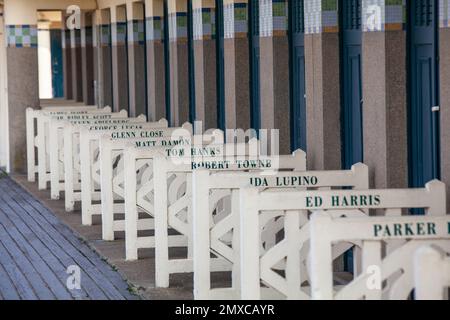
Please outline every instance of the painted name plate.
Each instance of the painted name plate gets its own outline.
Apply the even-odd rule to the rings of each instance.
[[[271,159],[243,159],[240,157],[241,159],[229,157],[223,157],[225,158],[213,159],[202,159],[191,161],[191,169],[194,170],[200,169],[215,170],[225,170],[236,169],[240,170],[273,169],[273,163]]]
[[[90,113],[92,114],[64,114],[60,115],[52,116],[52,119],[61,120],[70,120],[68,121],[75,120],[81,121],[84,120],[101,120],[110,119],[114,117],[113,114],[109,113],[101,114],[94,114]],[[114,115],[117,116],[117,114]]]
[[[118,124],[128,123],[134,120],[135,119],[129,118],[125,118],[119,119],[121,118],[117,118],[113,119],[95,119],[75,120],[68,120],[71,124],[76,125],[98,125],[95,127],[99,127],[99,125]],[[97,131],[95,130],[90,130],[93,131]]]
[[[64,115],[78,115],[87,114],[90,112],[85,110],[83,111],[49,111],[45,110],[44,113],[47,115],[53,116]]]
[[[331,219],[326,216],[313,217],[314,223],[320,225],[324,223],[329,225],[330,230],[333,230],[330,235],[333,240],[357,239],[364,240],[418,239],[416,240],[450,239],[450,216],[444,215],[442,216],[412,216],[390,217],[375,217],[353,218],[339,218]],[[348,230],[351,230],[350,236]]]
[[[312,187],[318,185],[320,179],[316,176],[311,176],[293,175],[291,176],[282,176],[264,177],[258,176],[250,177],[249,181],[251,186],[260,187],[301,187],[303,186],[308,187],[308,186]]]

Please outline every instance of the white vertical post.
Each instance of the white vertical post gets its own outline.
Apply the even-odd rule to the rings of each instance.
[[[130,261],[138,259],[137,240],[137,222],[138,218],[136,188],[137,190],[136,165],[136,156],[133,148],[129,148],[124,150],[124,184],[125,192],[124,190],[125,206],[125,238],[126,256],[126,260]]]
[[[154,187],[154,201],[155,245],[155,267],[156,287],[165,288],[169,287],[169,266],[168,231],[168,223],[167,210],[168,206],[167,191],[167,170],[165,160],[162,156],[154,157],[153,164],[153,168],[154,177],[153,175]]]
[[[260,250],[259,252],[260,244],[259,212],[255,206],[258,202],[257,201],[259,191],[256,189],[250,188],[248,189],[242,189],[240,196],[240,226],[241,254],[241,280],[240,284],[241,298],[244,300],[260,300],[261,296],[260,283],[260,270],[259,266]]]
[[[27,173],[29,182],[35,182],[35,173],[36,169],[35,156],[35,137],[34,132],[35,134],[34,121],[34,110],[31,108],[26,108],[26,130],[27,152]]]
[[[50,180],[51,200],[58,200],[60,195],[59,190],[59,142],[57,121],[50,120],[49,125],[49,145],[50,167]]]
[[[372,280],[377,282],[378,278],[380,283],[367,282],[368,289],[366,292],[366,300],[382,300],[382,289],[381,291],[383,275],[382,272],[381,242],[377,241],[364,241],[362,249],[362,273],[369,275],[369,272],[375,272],[380,271],[379,279],[376,274],[373,274],[373,277],[367,279],[368,282]]]
[[[233,236],[232,240],[233,256],[232,279],[232,287],[235,294],[237,294],[241,291],[238,290],[240,285],[240,237],[240,210],[239,206],[240,206],[239,190],[231,190],[231,217],[233,221]],[[234,299],[238,299],[241,297],[236,295]]]
[[[64,161],[64,177],[65,185],[64,183],[65,195],[65,208],[67,212],[72,212],[74,209],[74,178],[73,147],[73,126],[68,123],[64,125]]]
[[[114,234],[114,206],[113,179],[112,157],[111,142],[108,137],[102,137],[100,144],[100,165],[101,187],[102,228],[102,238],[106,241],[112,241],[115,239]]]
[[[450,276],[446,270],[442,270],[439,266],[442,266],[443,256],[439,251],[431,247],[427,246],[419,249],[416,253],[414,259],[415,270],[414,271],[414,277],[416,289],[415,294],[416,300],[441,300],[445,297],[444,292],[450,284]]]
[[[90,159],[91,147],[87,129],[83,128],[80,131],[80,160],[81,182],[81,189],[82,211],[82,225],[92,225],[92,217],[90,207],[91,202],[92,204],[92,198],[91,191],[92,187],[91,182],[91,167],[89,163]]]
[[[45,190],[46,188],[47,177],[46,160],[46,139],[45,135],[44,116],[37,116],[37,124],[38,146],[38,184],[39,190]]]
[[[208,195],[209,172],[204,170],[201,170],[193,172],[192,183],[192,190],[193,234],[193,248],[194,288],[194,298],[197,300],[206,300],[209,298],[210,282],[210,219],[209,197],[204,195]]]
[[[300,249],[297,244],[299,238],[300,228],[300,212],[296,211],[290,211],[285,214],[284,218],[284,222],[285,238],[288,244],[288,250],[286,266],[286,270],[287,288],[288,291],[287,298],[291,300],[299,299],[299,293],[301,285],[301,276],[300,272],[299,263],[301,260]]]
[[[328,238],[327,233],[330,228],[326,226],[330,221],[331,218],[325,213],[314,213],[311,219],[310,226],[310,233],[311,237],[310,244],[311,259],[310,260],[311,282],[311,295],[313,300],[333,300],[333,275],[332,256],[331,243]]]

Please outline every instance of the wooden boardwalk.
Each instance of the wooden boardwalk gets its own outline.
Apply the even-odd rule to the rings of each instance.
[[[65,300],[76,299],[115,300],[138,299],[130,293],[126,281],[81,240],[52,213],[26,191],[8,177],[0,177],[0,299],[28,299],[35,300],[39,299],[48,300],[61,299]],[[68,273],[68,268],[79,268],[81,289],[69,289],[67,283],[72,274]]]

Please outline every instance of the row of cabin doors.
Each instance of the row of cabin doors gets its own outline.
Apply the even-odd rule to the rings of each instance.
[[[434,178],[439,178],[439,115],[435,107],[438,103],[437,16],[438,0],[414,0],[408,2],[409,70],[409,108],[408,112],[409,130],[409,178],[411,187],[420,187]],[[353,164],[364,161],[363,146],[363,126],[362,57],[362,0],[340,0],[341,50],[342,103],[341,110],[343,149],[343,167],[348,170]],[[307,151],[306,136],[305,62],[304,39],[304,0],[288,1],[289,11],[289,20],[291,116],[291,135],[292,149],[302,148]],[[259,129],[261,121],[260,101],[259,46],[259,0],[249,0],[249,37],[251,123],[253,128]],[[224,100],[219,97],[219,102]]]
[[[409,40],[409,123],[409,166],[410,186],[415,187],[422,186],[431,179],[439,177],[439,112],[433,112],[433,107],[438,106],[438,84],[437,33],[437,0],[413,0],[409,2],[408,32]],[[353,164],[363,161],[363,134],[362,49],[362,0],[340,0],[341,46],[342,119],[343,155],[343,167],[349,169]],[[300,148],[307,151],[306,136],[305,61],[304,38],[304,0],[287,1],[289,9],[290,90],[291,120],[291,139],[292,149]],[[259,57],[259,0],[249,0],[249,40],[251,123],[253,128],[257,129],[261,127]],[[223,27],[218,27],[217,32],[217,82],[218,124],[221,128],[225,126],[224,93],[224,48],[223,44],[224,32]],[[217,11],[216,20],[217,26],[224,26],[223,0],[216,0]],[[170,119],[170,77],[166,82],[166,108]],[[170,75],[168,56],[168,42],[165,42],[166,74]],[[192,109],[196,95],[191,88],[190,100]],[[168,37],[168,22],[165,18],[165,37]],[[193,61],[189,61],[191,73],[193,69]],[[195,111],[191,110],[191,121],[195,116]],[[192,38],[192,25],[190,24],[189,33]],[[168,16],[168,9],[165,5],[165,15]],[[193,10],[189,5],[190,16]]]
[[[304,0],[291,0],[287,2],[289,15],[288,20],[289,49],[290,87],[291,139],[291,150],[300,149],[307,151],[306,138],[306,97],[305,74],[304,26]],[[251,127],[257,130],[261,129],[260,75],[260,0],[249,0],[249,46],[250,80]]]
[[[409,100],[408,120],[409,152],[409,183],[411,187],[421,187],[430,180],[440,177],[439,150],[439,113],[437,107],[439,103],[438,66],[438,45],[437,36],[438,4],[437,0],[414,0],[409,2],[408,44],[409,58],[408,72],[409,80],[408,96]],[[341,49],[342,103],[343,149],[343,166],[347,169],[357,162],[362,162],[364,158],[363,151],[363,132],[362,67],[362,0],[341,0]]]

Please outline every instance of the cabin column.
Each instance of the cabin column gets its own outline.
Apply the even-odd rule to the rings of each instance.
[[[289,101],[290,97],[289,86],[289,61],[288,22],[288,1],[260,1],[260,28],[259,32],[260,40],[260,91],[261,113],[261,129],[279,129],[279,152],[287,155],[290,151],[290,108]]]
[[[338,1],[327,2],[328,6],[323,6],[325,2],[319,0],[305,1],[305,29],[306,89],[306,118],[307,126],[308,170],[336,170],[341,169],[341,155],[340,90],[340,64],[339,55],[340,49],[338,20]]]
[[[128,37],[128,60],[129,78],[130,108],[130,115],[135,116],[147,113],[146,98],[146,88],[145,51],[146,53],[145,42],[144,7],[142,3],[137,2],[127,3]]]
[[[81,50],[82,72],[82,88],[83,100],[84,104],[89,105],[94,105],[95,101],[94,96],[94,74],[95,66],[94,68],[93,29],[93,12],[85,12],[87,13],[82,13],[82,17],[81,21],[82,25],[81,34]]]
[[[250,128],[250,102],[249,63],[248,16],[248,2],[245,0],[224,0],[224,63],[225,101],[225,110],[224,121],[225,127],[230,129],[237,128],[246,130]]]
[[[443,11],[440,15],[441,17],[439,33],[439,50],[440,62],[439,66],[440,78],[440,130],[440,137],[441,175],[442,181],[447,185],[447,208],[450,208],[450,2],[447,0],[441,0],[441,7]]]
[[[81,29],[76,27],[70,30],[70,42],[71,52],[72,84],[72,88],[73,100],[79,102],[83,101],[82,65],[81,44]]]
[[[369,1],[363,1],[362,13],[363,21],[362,54],[363,100],[362,106],[363,122],[364,162],[368,165],[370,172],[370,180],[373,188],[402,188],[408,186],[408,177],[407,98],[407,87],[406,59],[407,55],[406,34],[405,8],[402,3],[398,4],[388,4],[388,1],[377,1],[375,5]]]
[[[39,97],[38,54],[37,31],[37,19],[30,21],[21,21],[22,24],[6,21],[7,59],[8,97],[9,135],[10,157],[10,169],[12,173],[25,173],[27,164],[26,153],[25,117],[26,109],[30,107],[35,109],[39,108]]]
[[[99,90],[101,105],[104,106],[109,106],[115,110],[116,110],[113,92],[112,69],[112,36],[111,17],[111,13],[109,9],[100,10],[99,41],[99,56],[100,54],[99,63],[100,63],[99,70],[99,77],[100,81]]]
[[[216,92],[217,85],[216,62],[216,37],[219,36],[216,31],[218,26],[216,28],[216,16],[218,12],[213,1],[208,1],[192,0],[193,22],[193,49],[195,96],[195,119],[203,122],[204,129],[217,128],[218,124],[217,113],[218,104]]]
[[[168,40],[164,38],[164,0],[145,0],[146,22],[146,31],[147,53],[146,57],[147,61],[147,87],[148,119],[151,121],[156,121],[166,116],[166,89],[165,66],[164,41]]]
[[[62,38],[63,56],[63,66],[64,88],[64,96],[66,100],[73,100],[72,74],[72,67],[71,42],[70,31],[67,27],[66,21],[67,17],[63,14]]]
[[[126,6],[119,6],[117,7],[111,7],[112,50],[112,71],[113,91],[114,111],[128,110],[129,104],[128,77],[127,37]]]
[[[168,0],[167,5],[169,32],[169,52],[170,74],[170,112],[169,121],[172,126],[180,125],[189,120],[189,95],[188,52],[188,31],[187,0]]]

